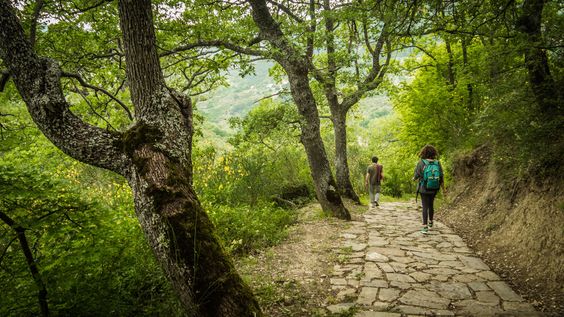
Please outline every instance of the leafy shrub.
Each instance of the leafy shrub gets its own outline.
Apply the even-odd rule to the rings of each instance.
[[[263,204],[254,207],[246,206],[242,206],[234,207],[222,205],[207,206],[208,213],[216,227],[216,231],[220,238],[224,241],[224,245],[228,251],[233,254],[240,254],[277,244],[287,236],[287,228],[296,221],[296,215],[294,211],[277,207],[267,204]]]

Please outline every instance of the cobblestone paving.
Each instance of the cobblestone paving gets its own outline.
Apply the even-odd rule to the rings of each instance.
[[[335,265],[331,278],[331,288],[337,292],[337,304],[326,307],[333,313],[343,312],[355,305],[357,312],[354,317],[446,316],[542,316],[518,294],[467,247],[463,240],[444,224],[437,222],[428,234],[421,233],[420,210],[416,210],[413,203],[383,203],[381,207],[368,210],[363,216],[363,221],[352,222],[350,227],[341,233],[341,244],[334,250],[339,256],[341,264]]]

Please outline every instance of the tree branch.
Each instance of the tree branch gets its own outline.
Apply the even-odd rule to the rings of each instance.
[[[35,5],[33,14],[30,27],[30,34],[29,38],[30,44],[33,48],[35,46],[37,27],[37,23],[44,5],[44,0],[37,0],[36,4]]]
[[[61,75],[63,77],[73,78],[77,80],[80,84],[82,86],[86,88],[89,88],[102,93],[109,97],[113,100],[117,102],[125,111],[127,114],[129,119],[132,120],[134,119],[132,114],[128,107],[120,100],[103,88],[97,87],[87,83],[80,75],[66,72],[62,72]]]
[[[200,40],[196,42],[183,45],[171,50],[168,50],[160,54],[159,53],[159,57],[164,57],[172,55],[181,52],[191,50],[196,48],[205,47],[221,47],[240,53],[255,56],[260,56],[264,57],[268,56],[268,52],[243,46],[228,42],[220,40],[210,40],[208,41],[204,40]],[[252,44],[255,40],[251,41]]]
[[[0,264],[2,263],[3,259],[7,253],[7,252],[10,248],[11,244],[17,239],[17,236],[16,236],[12,238],[8,244],[7,244],[2,253],[0,256]]]
[[[296,59],[299,55],[295,49],[293,48],[284,35],[278,24],[271,15],[265,0],[248,0],[252,8],[252,13],[253,19],[260,30],[260,37],[266,40],[280,51],[277,56],[273,56],[274,59],[280,62],[282,66],[286,69],[285,65],[289,66],[287,62],[290,59]]]
[[[84,93],[77,88],[75,87],[77,86],[73,84],[77,92],[87,104],[93,113],[100,118],[111,128],[115,131],[117,130],[112,126],[110,122],[108,121],[101,115],[95,110],[91,102],[86,97]]]
[[[362,83],[358,86],[357,90],[344,97],[341,106],[345,113],[365,95],[368,92],[377,88],[382,81],[385,73],[385,70],[391,59],[391,48],[388,39],[389,35],[386,29],[386,23],[384,25],[372,54],[372,66],[369,73],[367,74]],[[380,57],[382,53],[382,50],[385,44],[388,48],[386,61],[384,65],[380,65]]]
[[[287,94],[291,93],[287,90],[286,89],[282,89],[282,90],[273,94],[271,94],[267,96],[265,96],[259,99],[252,103],[254,104],[258,103],[263,100],[272,98],[273,97],[285,94]]]
[[[128,175],[130,170],[131,162],[122,149],[122,135],[86,123],[70,111],[70,106],[64,96],[61,83],[61,76],[62,72],[59,65],[53,60],[40,57],[34,52],[13,9],[7,0],[0,0],[0,57],[8,69],[20,94],[25,102],[31,117],[46,137],[65,153],[76,159],[88,164],[108,169],[123,175]]]
[[[303,23],[305,21],[304,20],[292,12],[290,8],[280,3],[276,2],[272,0],[266,0],[267,2],[272,4],[277,7],[285,13],[291,18],[295,20],[295,21],[299,23]]]
[[[307,37],[306,58],[310,61],[311,61],[313,57],[314,47],[314,36],[316,29],[316,25],[317,23],[315,13],[315,0],[310,0],[309,5],[310,24],[309,29],[309,33]]]

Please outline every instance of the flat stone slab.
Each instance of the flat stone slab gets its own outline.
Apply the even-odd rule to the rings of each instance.
[[[367,246],[367,244],[363,243],[362,243],[349,242],[344,245],[351,248],[353,252],[356,252],[364,250]]]
[[[412,283],[416,282],[412,277],[406,274],[388,273],[386,273],[386,276],[389,281],[395,281],[407,283]]]
[[[331,313],[336,314],[340,314],[346,312],[352,307],[354,306],[354,303],[342,303],[338,304],[332,305],[326,307]]]
[[[343,300],[346,299],[353,297],[356,297],[356,289],[354,288],[348,288],[341,291],[337,294],[337,299]]]
[[[470,299],[472,298],[472,294],[466,284],[462,283],[441,283],[437,285],[436,290],[442,297],[453,300]]]
[[[428,280],[431,276],[431,274],[420,272],[415,272],[410,274],[410,276],[416,280],[418,282],[424,282]]]
[[[503,303],[503,306],[504,310],[512,312],[535,312],[535,309],[531,304],[522,302],[513,302],[507,301]],[[532,315],[535,316],[537,315]]]
[[[357,300],[357,304],[362,305],[366,305],[368,306],[372,304],[376,299],[376,297],[378,293],[378,288],[367,287],[363,287],[361,290]]]
[[[450,300],[441,297],[436,293],[430,291],[422,290],[409,290],[398,300],[402,303],[412,306],[417,306],[427,308],[443,309],[447,309]]]
[[[362,311],[364,312],[359,312],[354,315],[354,317],[401,317],[401,314],[399,313],[384,312],[372,311]]]
[[[376,252],[370,252],[372,253],[367,253],[366,258],[367,261],[382,262],[388,262],[389,260],[389,258],[384,255],[381,254]]]
[[[479,291],[475,293],[476,295],[477,300],[482,303],[486,303],[490,304],[497,305],[500,303],[500,298],[492,291]]]
[[[498,306],[487,304],[482,303],[475,300],[464,300],[464,301],[453,303],[457,311],[464,315],[484,317],[492,317],[500,315],[503,312]]]
[[[487,291],[491,289],[485,284],[487,283],[481,282],[471,282],[467,284],[469,285],[469,287],[476,292],[479,291]]]
[[[489,266],[484,263],[481,259],[473,257],[465,256],[458,256],[461,262],[465,264],[468,267],[473,268],[479,270],[488,271],[490,270]]]
[[[378,299],[385,302],[390,302],[395,300],[399,297],[400,293],[400,290],[391,288],[383,288],[379,290]]]
[[[520,302],[523,301],[523,298],[512,290],[507,283],[506,283],[502,281],[497,281],[495,282],[488,282],[487,285],[495,291],[503,300],[510,301]]]

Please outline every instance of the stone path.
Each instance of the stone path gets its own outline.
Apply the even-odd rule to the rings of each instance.
[[[341,264],[335,265],[331,279],[331,287],[337,293],[336,304],[326,307],[333,313],[344,312],[355,305],[356,317],[438,316],[542,316],[538,312],[509,286],[469,249],[462,239],[442,223],[437,222],[428,234],[421,234],[420,213],[412,203],[383,203],[381,207],[368,210],[363,216],[363,221],[352,222],[350,228],[341,233],[341,244],[335,251],[338,255]]]

